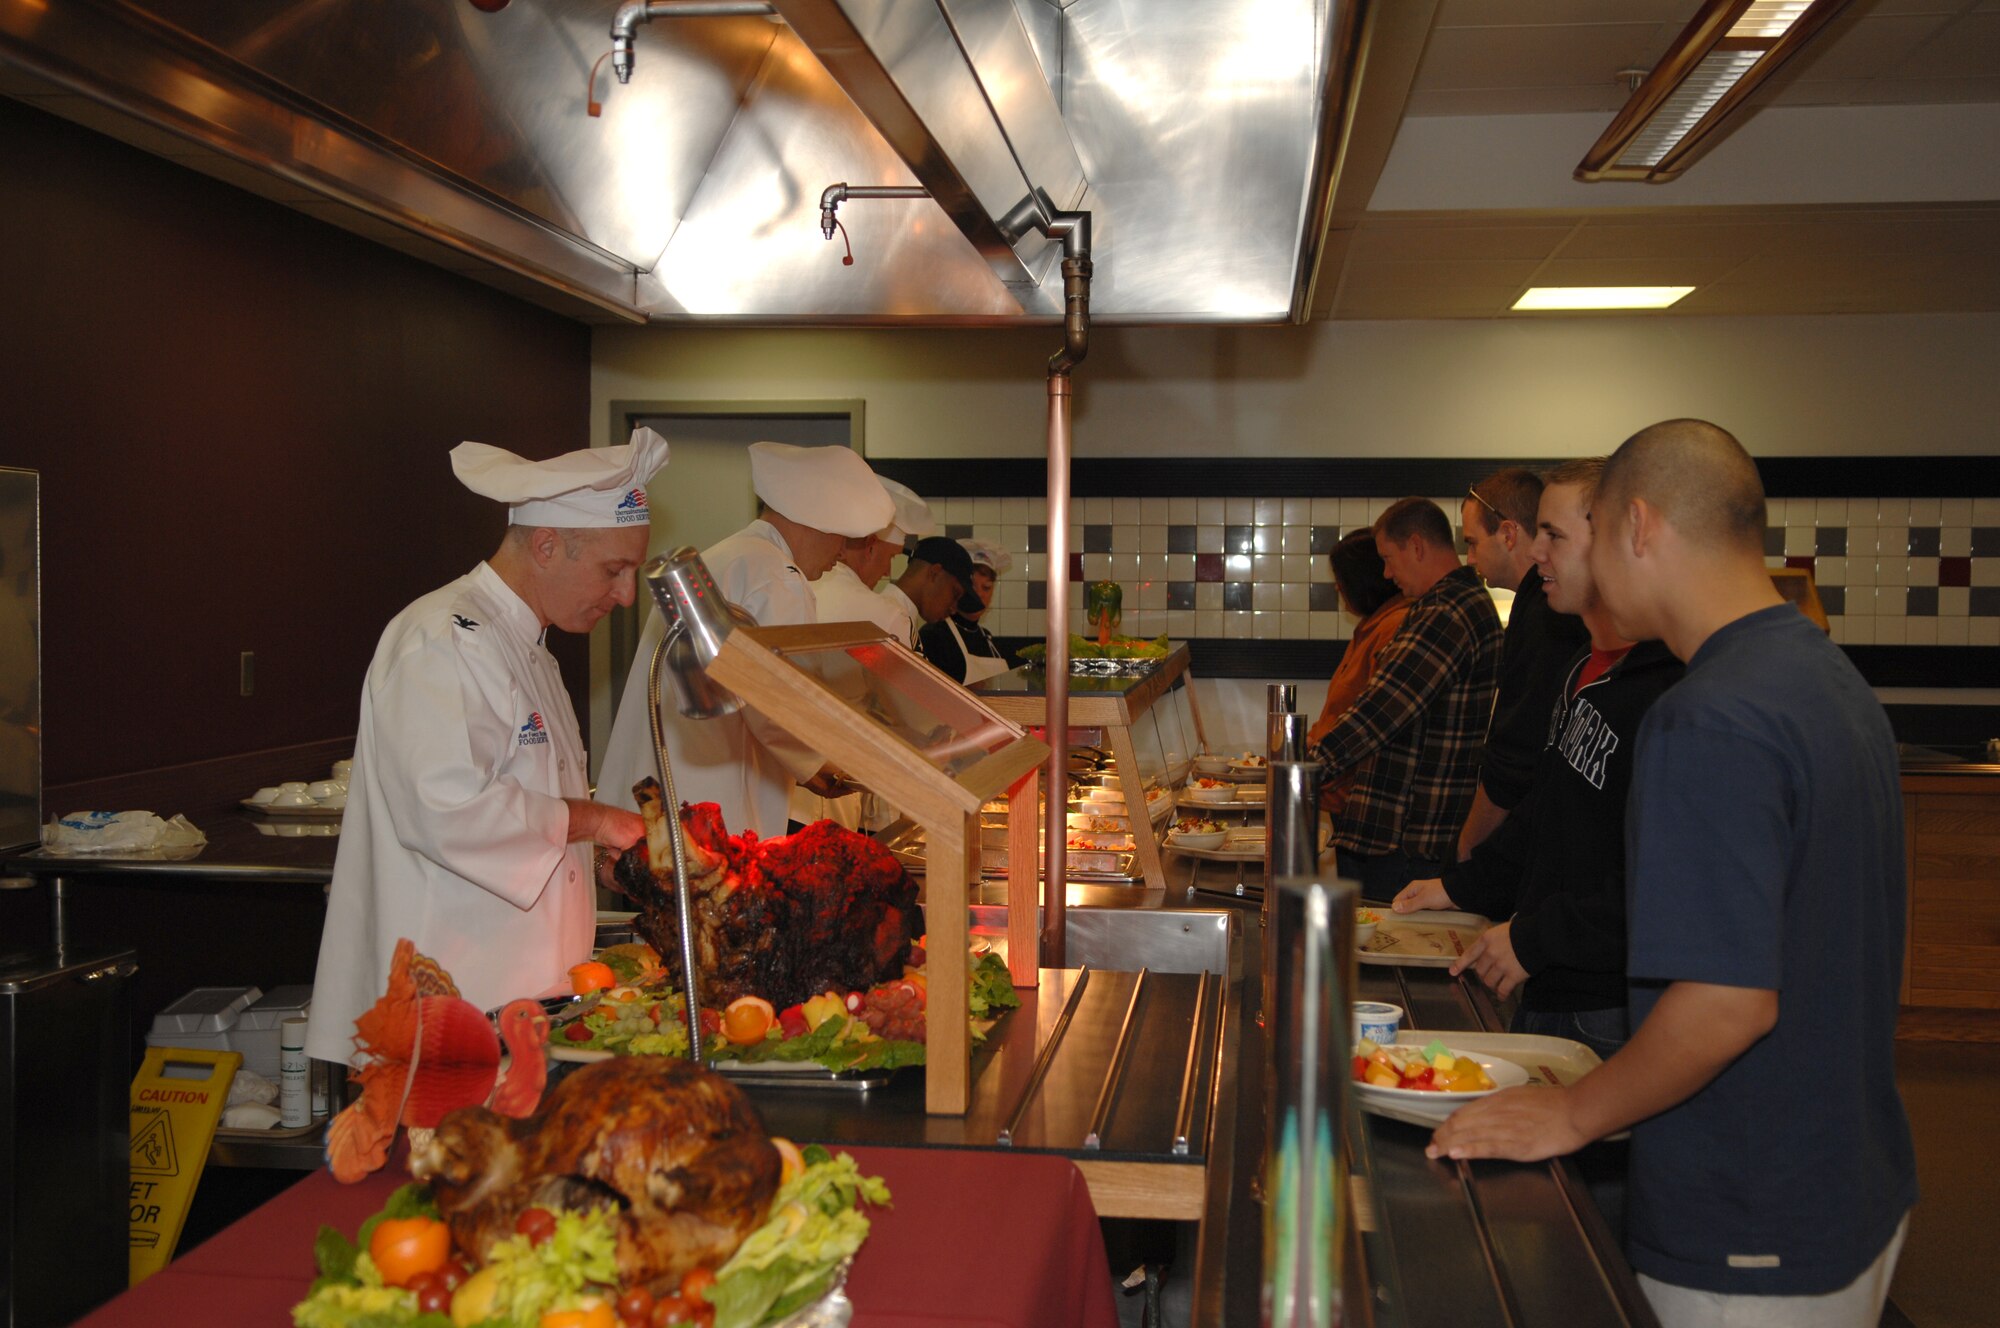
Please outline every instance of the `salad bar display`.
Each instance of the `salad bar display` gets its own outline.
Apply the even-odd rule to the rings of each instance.
[[[926,1063],[928,983],[922,963],[925,947],[918,941],[901,973],[862,989],[826,990],[781,1008],[760,994],[740,994],[723,1007],[703,1006],[703,1058],[727,1074],[752,1066],[816,1065],[833,1072],[884,1070]],[[683,1000],[655,951],[647,945],[622,945],[601,950],[592,962],[571,971],[580,998],[557,1011],[548,1032],[550,1055],[558,1061],[594,1061],[613,1056],[687,1057],[687,1038]],[[971,958],[970,1030],[974,1042],[983,1040],[1001,1014],[1020,1005],[1003,963],[989,952]]]

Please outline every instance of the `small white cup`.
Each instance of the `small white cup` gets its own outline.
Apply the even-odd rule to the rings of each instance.
[[[333,779],[345,782],[350,780],[353,763],[351,759],[343,759],[334,762],[330,772]]]
[[[1359,1001],[1353,1003],[1353,1036],[1356,1043],[1365,1038],[1379,1044],[1394,1044],[1404,1015],[1402,1007],[1390,1003]]]
[[[296,790],[282,789],[266,806],[273,808],[310,808],[318,805],[313,797],[302,787]]]
[[[337,781],[331,780],[321,780],[310,784],[305,791],[316,801],[323,802],[328,799],[344,792],[344,786]]]
[[[305,793],[310,785],[304,781],[287,781],[280,784],[278,788],[280,793]]]
[[[250,797],[249,801],[259,804],[269,804],[280,795],[280,789],[274,786],[261,787]]]
[[[347,793],[343,790],[319,800],[317,805],[323,810],[344,810],[347,800]]]

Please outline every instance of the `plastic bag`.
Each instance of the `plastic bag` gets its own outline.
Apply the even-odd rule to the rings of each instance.
[[[181,814],[165,821],[152,812],[79,811],[62,817],[42,827],[41,841],[46,851],[62,854],[115,854],[127,856],[191,854],[206,844],[206,836]]]

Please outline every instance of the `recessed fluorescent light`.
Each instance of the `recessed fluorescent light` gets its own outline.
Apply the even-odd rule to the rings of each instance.
[[[1621,180],[1659,183],[1673,180],[1741,118],[1753,91],[1826,27],[1850,0],[1702,0],[1701,7],[1649,72],[1633,86],[1630,97],[1575,170],[1575,179],[1586,182]]]
[[[1579,287],[1532,287],[1511,306],[1514,311],[1545,311],[1611,309],[1656,309],[1670,306],[1691,292],[1694,286],[1637,286]]]

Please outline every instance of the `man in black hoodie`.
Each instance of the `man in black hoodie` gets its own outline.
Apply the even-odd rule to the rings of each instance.
[[[1560,689],[1528,792],[1519,807],[1471,855],[1436,879],[1412,882],[1394,901],[1395,912],[1456,907],[1501,919],[1452,968],[1454,975],[1470,967],[1503,998],[1524,983],[1514,1031],[1571,1037],[1608,1058],[1626,1039],[1624,811],[1631,778],[1631,751],[1641,717],[1657,697],[1681,677],[1683,667],[1660,642],[1627,642],[1613,629],[1584,564],[1591,537],[1587,514],[1603,459],[1566,462],[1551,475],[1540,501],[1534,559],[1552,609],[1579,616],[1589,631],[1590,646],[1573,658]]]

